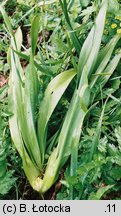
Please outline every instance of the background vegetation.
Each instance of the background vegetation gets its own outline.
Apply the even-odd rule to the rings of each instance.
[[[78,165],[72,176],[70,158],[61,170],[58,179],[52,188],[43,196],[34,191],[27,180],[24,173],[21,159],[12,142],[10,134],[8,119],[11,115],[8,105],[8,80],[10,71],[10,67],[7,60],[7,54],[10,43],[10,33],[7,28],[3,19],[2,14],[0,14],[0,199],[60,199],[64,200],[69,199],[121,199],[121,87],[121,62],[120,60],[114,72],[104,87],[100,87],[106,74],[101,75],[93,91],[92,103],[84,121],[81,138],[79,143],[78,160]],[[23,38],[22,51],[18,54],[21,58],[21,63],[24,69],[28,65],[31,46],[30,30],[33,18],[38,15],[40,19],[39,28],[39,34],[38,38],[35,59],[36,57],[36,65],[40,88],[38,99],[38,106],[44,95],[44,92],[48,84],[54,77],[62,72],[76,67],[79,58],[80,50],[86,38],[94,23],[100,8],[101,0],[71,0],[67,1],[67,12],[62,5],[63,1],[51,0],[53,1],[21,0],[9,0],[7,1],[0,1],[1,5],[3,5],[11,21],[14,33],[18,27],[21,27]],[[106,18],[104,31],[102,39],[101,48],[105,47],[112,38],[121,34],[121,4],[120,0],[110,0],[108,6],[108,10]],[[62,97],[50,119],[48,128],[48,141],[58,131],[63,121],[65,115],[69,107],[72,95],[76,85],[76,78],[74,78]],[[119,40],[113,51],[111,61],[115,55],[120,53],[121,45],[121,40]],[[52,153],[51,147],[47,152],[46,159]],[[96,150],[92,151],[92,146],[96,143]],[[89,156],[91,151],[93,155]],[[95,92],[99,93],[95,96]]]

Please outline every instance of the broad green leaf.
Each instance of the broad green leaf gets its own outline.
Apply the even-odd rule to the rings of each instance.
[[[38,136],[41,152],[43,152],[43,156],[44,158],[44,154],[46,146],[46,131],[48,122],[56,106],[66,89],[73,78],[76,74],[77,73],[73,70],[68,70],[56,76],[49,84],[45,92],[45,95],[41,103],[40,104],[39,116],[38,123]]]
[[[31,35],[30,33],[31,37],[31,46],[32,54],[34,57],[35,54],[37,42],[39,30],[39,20],[40,20],[38,16],[37,16],[35,17],[34,17],[31,28]]]
[[[88,76],[91,74],[95,66],[97,60],[100,47],[102,37],[105,23],[106,12],[107,8],[107,0],[106,0],[102,2],[102,6],[97,17],[94,25],[87,38],[84,43],[80,53],[79,61],[78,66],[78,81],[80,80],[81,74],[82,74],[85,67],[86,67],[87,72]],[[81,80],[80,83],[80,85],[82,85],[81,82],[83,82],[83,80]]]
[[[22,44],[23,40],[23,37],[22,32],[20,27],[19,27],[16,32],[15,34],[15,38],[17,43],[15,44],[16,46],[16,50],[20,51],[21,49]],[[14,41],[14,43],[15,43],[15,42]]]
[[[99,93],[100,90],[99,85],[102,89],[107,82],[115,70],[121,58],[121,54],[119,53],[120,54],[116,54],[104,70],[103,72],[104,74],[105,75],[101,74],[103,75],[99,74],[98,76],[98,80],[96,77],[97,83],[96,82],[94,86],[92,81],[91,86],[91,88],[95,95]]]
[[[23,70],[22,70],[18,55],[12,50],[17,48],[16,47],[13,38],[11,43],[11,47],[12,45],[13,49],[11,49],[11,65],[10,82],[11,94],[9,94],[10,106],[11,112],[13,113],[13,117],[14,121],[17,121],[18,127],[19,128],[17,132],[20,133],[21,130],[21,132],[22,138],[31,157],[31,159],[36,166],[41,167],[41,160],[39,150],[39,148],[35,132],[35,128],[31,126],[33,126],[34,125],[32,115],[33,114],[31,110],[32,108],[32,106],[30,102],[30,90],[27,98],[23,95],[27,94],[26,87],[25,89],[25,84],[23,84],[25,78]],[[19,34],[15,35],[16,44],[20,43],[20,40],[18,36],[21,32],[19,28]],[[11,127],[10,125],[11,128],[14,127],[13,122]],[[19,149],[21,145],[20,146],[21,141],[19,144]],[[26,115],[26,111],[28,111],[27,113],[28,115]],[[27,108],[29,107],[29,112]],[[28,116],[29,115],[29,118],[27,118]],[[11,120],[12,122],[12,117]],[[14,118],[15,116],[15,120]]]
[[[15,146],[19,153],[22,159],[24,170],[29,180],[31,185],[33,186],[33,183],[39,175],[39,172],[34,165],[31,160],[24,147],[24,145],[21,132],[19,123],[18,122],[18,117],[17,101],[15,96],[16,92],[14,85],[10,82],[12,82],[10,78],[9,85],[10,85],[9,90],[9,107],[13,108],[12,109],[11,112],[15,113],[9,119],[9,123],[11,135],[13,141]],[[21,105],[22,104],[18,105],[21,106]],[[32,172],[32,176],[31,174]],[[21,101],[20,102],[21,104]]]
[[[90,87],[91,89],[93,85],[94,86],[98,78],[98,74],[104,73],[105,68],[107,65],[110,59],[114,49],[116,45],[120,38],[120,37],[121,36],[117,35],[113,37],[110,41],[101,51],[98,58],[96,65],[97,69],[96,67],[96,72],[93,74],[92,75],[90,79]]]
[[[53,181],[54,183],[58,176],[58,172],[60,168],[64,165],[67,160],[69,155],[71,154],[71,149],[74,142],[75,147],[78,148],[78,145],[80,137],[83,121],[86,114],[82,108],[81,110],[80,98],[78,90],[75,90],[70,106],[65,118],[59,137],[58,144],[54,151],[51,154],[49,158],[45,173],[41,190],[40,191],[44,193],[52,184]],[[87,87],[83,93],[83,95],[87,96],[86,95],[85,93],[87,89]]]
[[[39,82],[38,81],[37,71],[34,64],[34,57],[36,49],[38,35],[39,29],[39,17],[34,17],[31,28],[31,48],[30,63],[26,71],[25,76],[26,76],[25,83],[25,95],[30,98],[27,100],[30,100],[31,104],[29,106],[32,107],[32,111],[33,117],[34,118],[36,107],[38,96],[38,90],[39,92],[38,86]],[[26,100],[28,98],[25,98],[25,102]],[[29,107],[27,108],[30,109]]]

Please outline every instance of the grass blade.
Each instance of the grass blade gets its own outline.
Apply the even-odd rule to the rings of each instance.
[[[4,21],[10,34],[13,36],[14,36],[14,33],[12,29],[10,20],[7,14],[2,6],[0,6],[0,12],[1,12],[4,19]]]
[[[100,200],[103,195],[110,189],[114,187],[116,185],[109,185],[107,186],[106,186],[99,188],[97,192],[95,194],[91,194],[88,199],[89,200]]]
[[[74,46],[78,54],[79,55],[81,47],[81,44],[79,40],[76,35],[76,34],[73,30],[70,20],[68,13],[67,4],[66,0],[63,0],[63,3],[62,0],[59,0],[63,11],[65,16],[65,17],[68,27],[70,34],[70,36],[72,40]]]

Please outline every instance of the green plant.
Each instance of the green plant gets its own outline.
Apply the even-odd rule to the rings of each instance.
[[[14,177],[13,176],[14,171],[9,165],[7,159],[8,153],[10,146],[10,140],[8,128],[8,118],[9,114],[7,110],[7,100],[6,96],[8,88],[7,86],[2,86],[4,87],[0,88],[0,196],[2,195],[6,195],[13,186],[15,182],[16,178]]]
[[[31,32],[31,45],[30,62],[25,71],[21,68],[20,60],[17,54],[21,52],[22,38],[22,34],[20,28],[17,30],[16,34],[14,34],[7,15],[2,7],[0,7],[5,22],[11,36],[11,45],[8,54],[8,59],[11,69],[9,81],[9,103],[10,111],[12,114],[9,119],[9,123],[12,139],[22,159],[24,171],[32,187],[37,191],[44,194],[54,183],[57,180],[60,170],[71,154],[70,176],[73,176],[77,168],[78,154],[78,148],[84,120],[95,98],[99,92],[98,85],[102,89],[116,68],[120,60],[121,56],[120,52],[114,55],[112,59],[111,58],[114,49],[121,36],[116,34],[105,47],[100,50],[104,27],[108,0],[102,2],[101,7],[95,22],[80,51],[78,65],[76,66],[77,70],[71,69],[56,76],[48,85],[44,93],[44,96],[39,105],[39,112],[37,116],[37,109],[39,89],[39,84],[37,72],[34,62],[39,26],[39,21],[38,17],[35,17],[32,23]],[[60,128],[57,132],[56,137],[51,137],[51,141],[49,145],[53,147],[47,163],[45,155],[47,154],[48,144],[47,129],[49,121],[55,108],[63,94],[76,74],[77,72],[77,83],[68,110]],[[97,139],[100,135],[101,120],[98,125],[98,132],[96,137],[93,141],[90,156],[90,162],[97,147]],[[67,11],[67,7],[66,0],[60,1],[60,3],[68,20]],[[75,48],[79,45],[76,37],[72,33],[72,38]],[[73,199],[73,185],[70,189],[70,199]]]

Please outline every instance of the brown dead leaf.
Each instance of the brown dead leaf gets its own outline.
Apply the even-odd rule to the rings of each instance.
[[[0,75],[0,87],[3,87],[8,81],[8,77],[7,79],[4,75]]]

